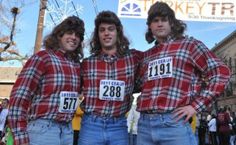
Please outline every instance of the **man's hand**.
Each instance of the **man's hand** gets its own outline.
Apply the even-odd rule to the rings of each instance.
[[[184,123],[188,122],[189,119],[195,114],[196,114],[196,110],[190,105],[187,106],[181,107],[180,107],[176,109],[175,109],[173,113],[174,113],[174,119],[177,121],[179,121],[181,118],[186,117],[184,121]]]

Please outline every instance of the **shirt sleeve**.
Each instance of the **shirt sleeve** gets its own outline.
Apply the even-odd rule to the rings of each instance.
[[[208,124],[209,129],[213,124],[213,119],[211,119]]]
[[[191,54],[194,66],[197,68],[195,69],[201,73],[201,74],[205,79],[206,84],[200,91],[199,96],[195,97],[193,100],[191,105],[192,105],[195,110],[199,112],[206,108],[211,103],[214,98],[220,96],[220,95],[224,90],[229,81],[230,77],[230,70],[220,59],[216,57],[214,53],[209,50],[202,42],[196,40],[192,49]]]
[[[137,69],[135,75],[135,84],[133,93],[139,93],[141,90],[141,86],[142,82],[141,78],[140,71],[142,68],[141,69],[141,64],[143,57],[143,52],[133,49],[131,52],[134,53],[135,64],[137,64]]]
[[[37,55],[34,55],[27,61],[17,79],[13,87],[10,97],[10,102],[9,106],[10,106],[9,110],[8,119],[10,127],[11,127],[14,138],[14,144],[17,145],[27,144],[29,142],[28,135],[27,130],[26,132],[27,124],[27,115],[29,106],[31,102],[30,100],[39,87],[39,82],[41,77],[42,77],[45,65],[41,57]]]

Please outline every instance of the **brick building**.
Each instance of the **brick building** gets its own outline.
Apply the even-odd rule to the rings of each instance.
[[[20,67],[0,67],[0,99],[7,98],[9,98],[11,90],[16,79],[22,68]]]

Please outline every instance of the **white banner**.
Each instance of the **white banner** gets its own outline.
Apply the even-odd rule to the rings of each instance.
[[[199,21],[232,22],[236,22],[236,0],[119,0],[118,9],[118,16],[120,17],[131,18],[147,18],[147,13],[151,5],[158,1],[166,2],[175,12],[177,18],[182,20],[193,21]]]

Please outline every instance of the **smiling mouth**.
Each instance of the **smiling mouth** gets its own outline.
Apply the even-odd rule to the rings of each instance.
[[[102,40],[106,41],[110,41],[112,39],[110,38],[105,38]]]
[[[164,31],[164,29],[158,29],[157,31],[159,32],[160,31]]]
[[[70,41],[66,42],[70,45],[76,45],[76,42]]]

